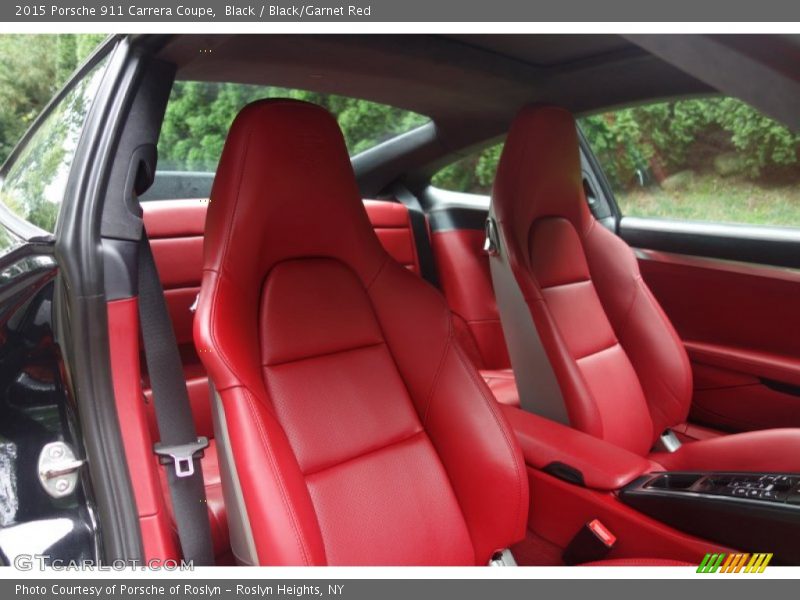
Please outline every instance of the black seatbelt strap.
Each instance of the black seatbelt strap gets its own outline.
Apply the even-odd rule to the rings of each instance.
[[[392,191],[392,195],[408,209],[412,232],[419,262],[421,276],[435,287],[440,287],[437,271],[433,255],[426,216],[417,198],[405,187],[398,185]]]
[[[169,485],[175,521],[184,560],[193,562],[195,566],[214,565],[213,549],[200,459],[204,448],[208,447],[208,438],[197,436],[175,336],[157,269],[148,239],[144,233],[139,243],[138,280],[138,302],[140,323],[160,440],[154,447],[154,452],[160,456],[162,464],[167,465]]]

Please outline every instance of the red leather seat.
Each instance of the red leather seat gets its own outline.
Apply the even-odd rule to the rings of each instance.
[[[506,249],[509,265],[521,290],[559,384],[571,424],[581,430],[644,456],[648,454],[661,433],[686,421],[692,397],[692,376],[686,352],[679,337],[639,274],[636,258],[628,245],[593,219],[584,197],[576,127],[573,117],[566,110],[555,107],[533,106],[522,109],[512,124],[497,171],[493,195],[494,214]],[[728,435],[687,443],[674,453],[653,453],[652,458],[669,469],[800,471],[800,431],[787,429]]]
[[[493,395],[498,402],[504,405],[519,407],[520,403],[513,370],[509,369],[479,369],[479,372],[487,384]]]
[[[144,219],[182,356],[184,371],[197,432],[212,439],[212,445],[206,452],[202,461],[217,564],[230,563],[230,546],[226,516],[217,464],[217,451],[213,440],[207,376],[195,350],[192,335],[193,314],[190,309],[199,291],[202,272],[202,246],[208,202],[207,198],[186,200],[165,200],[143,203]],[[379,200],[363,200],[372,227],[387,252],[400,264],[414,273],[419,274],[419,258],[411,226],[408,208],[397,202]],[[513,374],[507,369],[483,369],[479,371],[500,403],[519,405]],[[153,439],[158,439],[158,429],[152,404],[148,378],[145,373],[143,385],[149,418],[148,423]],[[169,506],[171,501],[168,487],[163,484],[164,496]]]
[[[168,305],[177,340],[180,346],[193,409],[199,430],[211,429],[205,373],[195,352],[191,334],[193,318],[190,308],[199,292],[202,267],[202,246],[208,199],[203,199],[150,201],[143,204],[144,219]],[[446,264],[447,277],[443,277],[443,289],[454,313],[477,310],[494,315],[494,323],[482,316],[468,325],[456,320],[457,335],[459,326],[486,330],[479,338],[468,332],[461,337],[465,349],[499,402],[515,406],[520,405],[513,374],[508,367],[508,359],[501,333],[488,334],[499,319],[494,305],[487,263],[476,264],[476,256],[463,252],[457,256],[461,262],[457,265]],[[419,252],[415,240],[408,208],[400,203],[388,200],[367,200],[363,201],[372,227],[386,250],[396,261],[415,274],[420,275]],[[478,349],[477,341],[483,350],[490,353],[492,360],[487,360]]]
[[[198,352],[216,388],[217,440],[234,552],[241,561],[275,565],[486,564],[494,552],[524,537],[527,516],[527,481],[521,452],[489,390],[454,339],[451,315],[443,299],[433,288],[388,257],[372,230],[359,195],[342,136],[332,116],[321,108],[296,101],[272,100],[255,103],[243,109],[230,130],[213,188],[206,231],[203,280],[193,331]]]

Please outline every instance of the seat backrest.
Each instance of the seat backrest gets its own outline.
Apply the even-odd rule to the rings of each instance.
[[[193,345],[192,334],[193,313],[189,310],[199,292],[202,267],[202,249],[208,198],[198,199],[162,200],[143,203],[143,215],[146,228],[165,293],[177,340],[180,345]],[[400,203],[388,200],[363,200],[370,221],[382,245],[397,262],[416,274],[420,273],[419,260],[407,207]]]
[[[208,198],[152,201],[143,203],[143,217],[179,346],[197,432],[208,437],[213,437],[208,392],[208,384],[204,369],[195,351],[192,335],[193,314],[191,307],[199,292],[202,273],[202,249]],[[397,262],[416,274],[420,273],[419,261],[408,208],[399,203],[387,200],[363,200],[369,219],[382,245]],[[144,391],[148,404],[148,422],[151,432],[157,437],[157,425],[146,373]]]
[[[526,302],[560,386],[572,426],[642,455],[647,452],[664,429],[686,420],[691,398],[691,373],[687,355],[675,331],[640,276],[634,254],[627,245],[593,218],[584,197],[576,125],[570,112],[557,107],[535,106],[524,108],[513,122],[499,164],[491,201],[507,252],[509,264]]]
[[[216,389],[217,438],[229,477],[223,482],[232,530],[234,551],[242,561],[266,564],[486,564],[493,552],[523,537],[527,514],[527,484],[521,452],[489,391],[454,339],[450,313],[439,292],[388,257],[371,227],[359,195],[341,132],[332,116],[320,107],[296,101],[267,99],[245,107],[231,127],[214,184],[207,218],[203,279],[194,328],[195,343]]]

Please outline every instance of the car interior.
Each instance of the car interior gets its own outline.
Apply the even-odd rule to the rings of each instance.
[[[110,374],[145,557],[180,558],[182,543],[169,475],[151,449],[165,434],[158,413],[135,288],[138,238],[146,231],[174,333],[196,433],[210,440],[200,459],[215,565],[697,565],[707,552],[771,552],[779,565],[800,562],[794,537],[800,530],[800,257],[800,234],[787,228],[671,226],[622,216],[602,167],[575,122],[581,116],[667,98],[737,95],[780,119],[790,84],[765,101],[754,80],[720,84],[705,64],[688,65],[676,48],[611,35],[264,36],[183,35],[137,37],[137,83],[122,115],[101,218]],[[155,150],[174,81],[278,86],[363,99],[424,115],[425,122],[353,155],[334,114],[311,102],[281,96],[246,103],[231,124],[215,171],[190,173],[162,169]],[[437,171],[501,141],[505,141],[486,195],[444,190],[431,183]],[[738,36],[705,39],[722,53],[716,67],[736,64],[751,46]],[[761,40],[760,66],[773,77],[787,40],[778,36]]]

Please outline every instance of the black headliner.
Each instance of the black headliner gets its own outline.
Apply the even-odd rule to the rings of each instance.
[[[711,88],[616,35],[240,35],[236,36],[184,35],[172,37],[159,55],[178,65],[178,79],[221,81],[283,86],[359,97],[406,108],[429,116],[436,121],[440,136],[453,149],[502,133],[518,107],[529,102],[552,102],[580,113],[657,97],[708,93]]]

